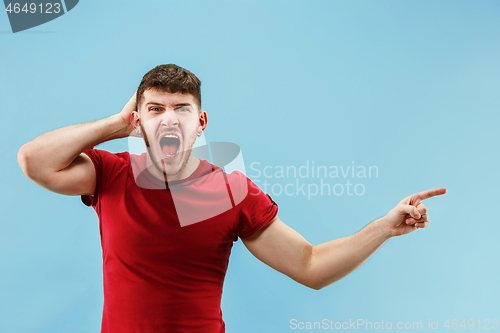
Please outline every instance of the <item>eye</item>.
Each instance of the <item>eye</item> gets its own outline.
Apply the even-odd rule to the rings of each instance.
[[[189,108],[187,107],[182,107],[175,110],[177,111],[184,112],[189,111]]]
[[[159,112],[162,110],[158,107],[150,107],[150,109],[149,110],[153,112]]]

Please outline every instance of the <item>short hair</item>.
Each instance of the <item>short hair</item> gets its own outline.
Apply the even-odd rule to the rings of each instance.
[[[136,98],[138,111],[143,98],[144,92],[149,89],[159,90],[171,93],[175,93],[190,94],[194,97],[200,112],[201,110],[201,82],[198,77],[189,71],[181,67],[174,64],[166,64],[157,66],[144,75],[142,80],[137,90]]]

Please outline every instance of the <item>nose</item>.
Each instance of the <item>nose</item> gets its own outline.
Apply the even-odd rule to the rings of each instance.
[[[179,122],[177,117],[177,113],[173,110],[168,110],[162,114],[162,119],[161,123],[167,127],[174,127],[179,125]]]

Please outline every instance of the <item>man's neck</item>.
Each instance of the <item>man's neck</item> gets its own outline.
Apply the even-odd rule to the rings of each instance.
[[[197,157],[190,156],[186,165],[177,172],[176,174],[170,175],[167,174],[167,181],[173,181],[185,179],[192,175],[199,165],[201,161]],[[157,168],[152,162],[150,158],[149,154],[147,154],[147,167],[149,172],[155,177],[165,182],[164,174],[159,170]],[[158,166],[161,167],[161,164]]]

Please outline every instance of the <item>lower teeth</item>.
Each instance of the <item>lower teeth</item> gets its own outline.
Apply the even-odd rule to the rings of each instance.
[[[177,156],[178,152],[178,151],[173,155],[165,154],[166,157],[173,157]]]

